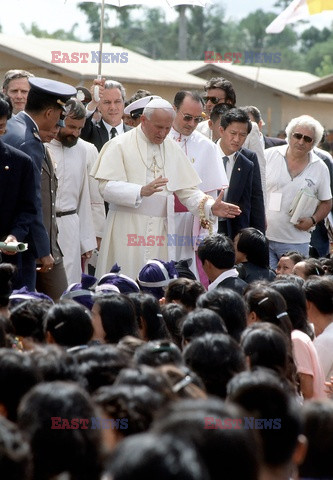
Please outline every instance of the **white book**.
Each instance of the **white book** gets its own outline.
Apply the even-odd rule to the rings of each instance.
[[[317,197],[313,195],[312,191],[305,189],[301,189],[295,197],[292,203],[289,213],[291,215],[290,222],[294,224],[298,223],[300,218],[312,217],[316,210],[319,203],[320,203]]]

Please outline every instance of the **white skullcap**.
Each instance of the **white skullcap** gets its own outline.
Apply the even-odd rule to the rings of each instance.
[[[171,104],[169,102],[162,98],[158,98],[160,99],[155,99],[150,101],[149,103],[146,107],[146,108],[153,109],[168,109],[173,110],[173,108]]]
[[[132,112],[136,110],[142,110],[146,107],[148,103],[155,99],[161,99],[161,97],[159,96],[154,95],[150,95],[145,97],[144,97],[137,100],[128,105],[124,110],[124,113],[128,115]]]

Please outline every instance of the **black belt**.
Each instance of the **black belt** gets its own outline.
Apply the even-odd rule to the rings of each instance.
[[[60,217],[65,216],[72,215],[77,213],[77,210],[76,209],[74,210],[63,212],[56,212],[56,217]]]

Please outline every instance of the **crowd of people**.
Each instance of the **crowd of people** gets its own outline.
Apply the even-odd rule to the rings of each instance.
[[[143,89],[126,101],[126,89],[117,81],[95,79],[90,90],[39,77],[18,69],[6,73],[0,98],[0,255],[0,471],[7,480],[129,480],[140,477],[168,479],[298,480],[333,479],[330,457],[333,431],[333,263],[330,256],[333,162],[331,155],[318,147],[325,131],[318,120],[304,114],[289,121],[284,139],[262,135],[263,120],[256,106],[237,107],[235,89],[225,78],[208,79],[204,95],[186,90],[178,91],[172,103]]]

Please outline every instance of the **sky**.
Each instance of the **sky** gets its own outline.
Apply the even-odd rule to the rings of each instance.
[[[75,33],[84,40],[89,40],[89,33],[84,14],[80,12],[76,5],[80,0],[7,0],[5,8],[1,9],[0,18],[0,23],[3,33],[19,36],[25,35],[20,25],[23,23],[30,28],[32,21],[36,23],[40,29],[46,30],[50,33],[58,29],[69,30],[76,21],[79,25]],[[259,8],[265,11],[271,11],[281,13],[276,9],[272,8],[276,0],[211,0],[213,4],[217,1],[221,2],[224,6],[227,18],[238,20]],[[321,18],[316,19],[314,24],[318,29],[329,25],[322,15]],[[168,6],[167,11],[171,12]]]

